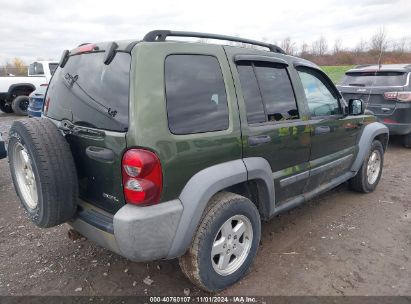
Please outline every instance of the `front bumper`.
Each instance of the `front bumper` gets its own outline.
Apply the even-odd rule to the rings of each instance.
[[[7,157],[7,152],[5,144],[5,142],[2,137],[1,132],[0,134],[0,159],[2,159],[6,157]]]
[[[167,258],[183,211],[183,207],[180,200],[174,200],[151,206],[143,207],[128,205],[123,206],[114,216],[110,215],[95,207],[84,202],[80,203],[81,209],[76,218],[68,223],[77,231],[92,241],[133,261],[139,262],[163,259]]]

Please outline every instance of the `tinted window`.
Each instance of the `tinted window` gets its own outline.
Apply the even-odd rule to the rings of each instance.
[[[43,66],[41,63],[36,62],[29,65],[29,74],[32,75],[44,75],[44,71]]]
[[[58,66],[58,63],[49,63],[49,68],[51,75],[53,75]]]
[[[241,84],[241,86],[245,102],[247,115],[247,119],[248,123],[260,123],[266,121],[266,117],[262,100],[257,81],[253,68],[250,64],[246,64],[242,65],[238,65],[237,67]]]
[[[339,101],[332,89],[330,83],[319,73],[313,70],[306,68],[299,68],[298,71],[304,90],[308,104],[310,112],[312,116],[325,116],[341,114],[341,110],[340,108]]]
[[[131,58],[130,54],[119,52],[116,54],[112,62],[108,65],[104,65],[104,59],[105,53],[101,52],[96,52],[71,56],[67,62],[64,68],[58,68],[50,83],[46,99],[50,98],[47,116],[60,120],[65,119],[72,120],[75,124],[108,130],[121,131],[126,131],[128,126],[129,104],[129,88],[130,66]]]
[[[215,57],[200,55],[171,55],[166,58],[165,65],[165,75],[166,97],[169,127],[171,132],[175,134],[186,134],[213,131],[224,130],[228,128],[229,123],[227,99],[224,82],[220,66],[218,61]]]
[[[403,86],[406,82],[407,74],[402,72],[348,72],[345,76],[342,81],[342,85],[359,86],[361,87],[366,86]]]

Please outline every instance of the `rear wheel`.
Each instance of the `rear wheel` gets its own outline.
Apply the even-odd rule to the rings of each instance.
[[[404,135],[403,138],[403,143],[404,147],[409,148],[411,148],[411,132],[410,134]]]
[[[22,96],[17,96],[13,101],[11,106],[15,114],[19,115],[24,116],[28,115],[29,97],[28,96],[20,95]]]
[[[55,125],[49,119],[25,119],[14,122],[10,130],[8,149],[9,161],[11,174],[14,185],[22,204],[32,221],[39,227],[52,227],[67,221],[72,218],[76,210],[76,202],[78,194],[77,177],[73,158],[68,144]]]
[[[7,102],[4,100],[0,100],[0,110],[5,113],[13,113],[13,110],[11,106],[11,103]]]
[[[185,255],[180,258],[180,265],[183,272],[192,282],[201,288],[208,291],[215,292],[223,289],[233,284],[242,278],[247,272],[256,254],[260,240],[261,230],[261,223],[259,214],[257,208],[251,201],[246,198],[236,194],[226,192],[222,192],[214,196],[205,212],[197,231],[191,246]]]
[[[382,172],[383,168],[384,150],[382,145],[380,141],[374,140],[372,144],[369,152],[356,176],[352,178],[349,182],[350,188],[358,192],[366,193],[374,191],[378,184],[381,177]]]

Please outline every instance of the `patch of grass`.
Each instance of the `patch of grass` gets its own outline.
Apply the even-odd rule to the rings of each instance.
[[[321,68],[330,78],[334,83],[335,84],[339,84],[339,83],[342,79],[346,71],[354,67],[353,65],[348,65],[350,66],[321,66]]]

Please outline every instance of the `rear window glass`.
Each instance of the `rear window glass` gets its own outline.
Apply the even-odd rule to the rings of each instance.
[[[165,75],[166,99],[169,129],[174,134],[186,134],[226,130],[229,125],[229,120],[227,98],[222,72],[218,61],[215,57],[204,55],[169,55],[165,61]]]
[[[343,85],[356,86],[367,86],[365,87],[374,86],[401,86],[405,85],[406,81],[407,74],[402,72],[348,72],[344,77],[341,84]]]
[[[53,75],[58,66],[58,63],[49,63],[49,68],[51,75]]]
[[[117,131],[126,131],[128,127],[129,105],[129,90],[131,57],[129,53],[118,52],[115,56],[112,62],[108,65],[104,65],[104,52],[98,52],[71,56],[67,62],[64,68],[58,68],[49,86],[46,99],[50,98],[47,114],[49,117],[60,120],[67,119],[78,125],[101,129]]]

